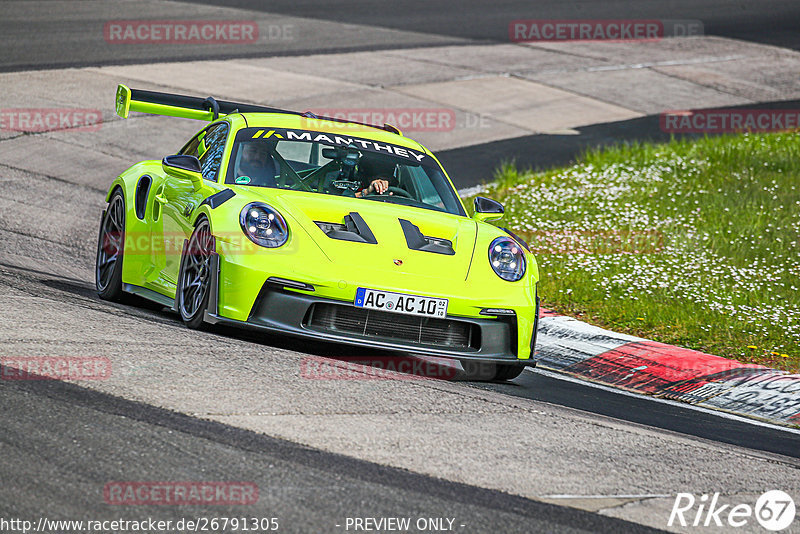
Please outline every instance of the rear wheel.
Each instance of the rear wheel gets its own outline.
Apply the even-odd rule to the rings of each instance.
[[[196,227],[183,253],[181,274],[176,297],[178,301],[178,309],[186,326],[192,329],[202,329],[208,327],[203,321],[209,298],[212,262],[212,256],[215,252],[215,245],[208,220],[203,219]]]
[[[123,295],[122,284],[122,265],[124,249],[125,227],[125,203],[122,191],[117,189],[112,194],[108,207],[101,222],[96,259],[96,287],[98,294],[101,299],[113,301],[120,301]]]

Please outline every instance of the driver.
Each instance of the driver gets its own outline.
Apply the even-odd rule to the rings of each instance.
[[[252,141],[243,144],[241,160],[239,164],[237,177],[245,176],[250,178],[248,185],[264,186],[269,187],[277,187],[277,183],[275,177],[277,170],[275,162],[266,143]]]
[[[396,164],[390,159],[386,157],[369,153],[364,153],[361,157],[358,163],[358,169],[355,178],[361,182],[361,187],[356,191],[355,196],[359,198],[371,194],[386,194],[390,186],[397,186],[396,180],[394,176]]]

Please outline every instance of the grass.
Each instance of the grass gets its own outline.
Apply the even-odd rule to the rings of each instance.
[[[483,194],[504,202],[507,216],[497,224],[508,227],[530,242],[541,271],[540,294],[546,307],[610,329],[743,361],[800,372],[800,136],[793,134],[747,134],[691,140],[674,140],[666,144],[634,144],[587,152],[575,166],[538,173],[517,170],[512,163],[503,163],[497,173],[497,181],[484,187]]]

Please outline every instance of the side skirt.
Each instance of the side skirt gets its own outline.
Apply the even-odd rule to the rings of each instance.
[[[173,308],[174,304],[174,299],[168,297],[157,292],[140,286],[124,283],[122,286],[123,291],[136,295],[155,302],[169,308]]]

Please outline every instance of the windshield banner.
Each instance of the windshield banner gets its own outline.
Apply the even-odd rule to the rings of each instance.
[[[244,137],[251,139],[270,139],[318,143],[334,147],[351,147],[358,150],[395,156],[407,160],[409,165],[435,165],[431,157],[423,152],[391,144],[339,134],[291,129],[270,129],[248,128],[243,131],[248,133]]]

